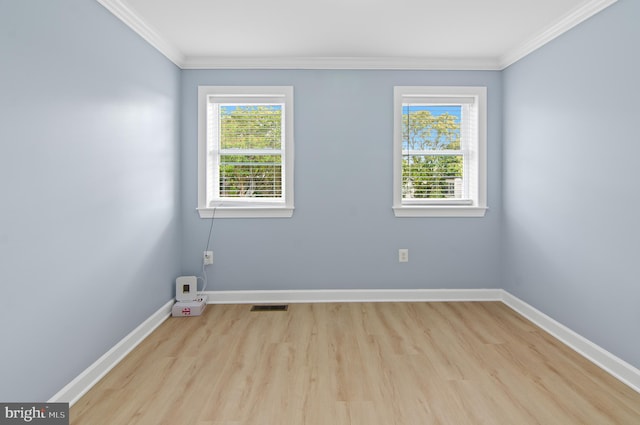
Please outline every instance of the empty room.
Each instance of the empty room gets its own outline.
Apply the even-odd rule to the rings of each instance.
[[[640,424],[640,281],[636,272],[640,254],[639,132],[634,128],[640,114],[640,2],[636,0],[350,0],[319,2],[279,0],[229,2],[193,0],[0,0],[0,194],[0,283],[4,297],[0,317],[0,423],[233,425],[248,424]]]

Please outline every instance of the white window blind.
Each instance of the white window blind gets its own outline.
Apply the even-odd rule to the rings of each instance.
[[[210,202],[228,199],[256,198],[264,200],[277,201],[283,198],[284,118],[284,103],[222,103],[212,96],[208,108],[208,127],[210,155],[209,170],[211,182]]]
[[[396,87],[395,91],[394,182],[394,209],[398,215],[410,215],[412,212],[398,213],[402,208],[415,212],[417,208],[435,208],[446,215],[444,207],[462,208],[467,207],[484,207],[484,176],[480,162],[484,160],[484,139],[481,144],[480,119],[480,107],[484,103],[483,90],[464,87]]]
[[[199,165],[204,169],[199,194],[199,210],[216,209],[250,208],[256,211],[271,208],[284,208],[292,210],[292,126],[290,122],[292,115],[292,87],[222,87],[210,86],[200,88],[200,96],[204,109],[205,130],[201,144],[205,153]]]
[[[455,200],[470,204],[469,195],[468,173],[464,172],[468,167],[469,157],[468,128],[470,109],[470,103],[427,103],[423,101],[402,104],[402,111],[403,138],[402,145],[402,201],[412,201]]]

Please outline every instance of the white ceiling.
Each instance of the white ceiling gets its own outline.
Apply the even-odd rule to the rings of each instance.
[[[182,68],[338,68],[433,69],[502,69],[616,1],[610,0],[312,0],[97,0]]]

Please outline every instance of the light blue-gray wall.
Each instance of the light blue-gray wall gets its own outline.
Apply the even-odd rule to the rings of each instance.
[[[640,256],[640,202],[639,177],[640,139],[637,127],[640,115],[640,1],[621,0],[612,6],[548,44],[504,71],[504,277],[505,289],[636,367],[640,367],[640,279],[637,272]]]
[[[210,221],[199,218],[197,212],[197,85],[290,85],[294,86],[295,152],[295,211],[292,218],[262,219],[214,219],[211,241],[216,263],[210,268],[208,289],[217,290],[452,288],[494,288],[500,285],[501,141],[501,77],[499,72],[444,72],[317,70],[187,70],[182,72],[182,160],[183,274],[199,274],[202,252],[206,245]],[[392,209],[393,89],[394,85],[478,85],[488,87],[488,202],[490,209],[484,218],[395,218]],[[398,248],[410,249],[410,263],[398,263]]]
[[[635,209],[640,206],[635,171],[640,145],[634,125],[637,120],[640,66],[638,57],[640,1],[623,0],[502,72],[274,70],[179,70],[94,0],[18,0],[0,2],[0,195],[0,287],[4,300],[0,313],[0,401],[47,400],[173,296],[173,281],[178,274],[198,274],[210,224],[196,214],[197,172],[197,85],[293,85],[295,89],[295,213],[292,219],[218,219],[214,223],[211,245],[216,255],[208,290],[283,289],[504,288],[639,368],[640,346],[634,336],[640,323],[640,286],[634,274],[640,233]],[[483,85],[488,86],[488,212],[485,218],[394,218],[392,211],[392,98],[394,85]],[[410,248],[410,263],[398,264],[397,248]]]
[[[0,1],[0,226],[0,401],[46,401],[173,296],[173,281],[180,271],[179,168],[179,69],[94,0]]]

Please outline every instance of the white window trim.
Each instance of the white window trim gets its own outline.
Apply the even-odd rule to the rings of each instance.
[[[395,86],[394,91],[394,136],[393,159],[393,210],[396,217],[483,217],[487,209],[487,169],[486,165],[487,159],[487,118],[486,87],[470,87],[457,86],[453,87],[441,86]],[[478,132],[477,147],[477,168],[473,177],[477,182],[477,192],[471,201],[453,200],[446,202],[439,200],[433,200],[423,203],[417,203],[412,200],[402,200],[402,100],[409,96],[437,98],[475,97],[478,104],[478,119],[477,128]]]
[[[251,218],[292,217],[294,208],[293,180],[294,174],[293,86],[198,86],[198,205],[197,210],[201,218],[237,218]],[[283,170],[284,178],[283,192],[284,200],[280,202],[270,202],[258,199],[246,200],[220,201],[212,205],[207,205],[207,188],[206,161],[208,153],[207,144],[207,98],[212,95],[223,97],[227,99],[235,97],[240,101],[249,98],[267,98],[276,96],[284,98],[285,108],[285,125],[284,166]]]

